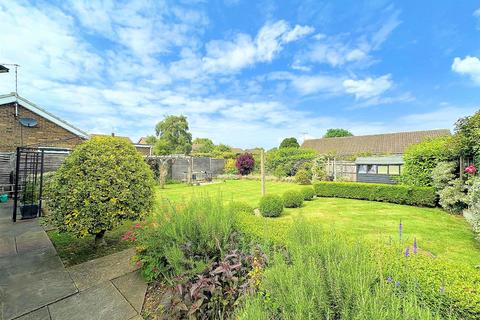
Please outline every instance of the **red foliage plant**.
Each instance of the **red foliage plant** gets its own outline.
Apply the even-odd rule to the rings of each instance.
[[[253,155],[250,153],[245,153],[243,154],[238,156],[236,160],[236,167],[241,175],[247,175],[253,171],[254,169],[255,161]]]

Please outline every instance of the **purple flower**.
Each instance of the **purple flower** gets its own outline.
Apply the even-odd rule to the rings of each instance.
[[[395,283],[395,287],[400,287],[400,281],[396,281]]]
[[[392,277],[389,276],[386,280],[388,284],[389,283],[393,283],[393,281]]]
[[[445,287],[443,285],[441,286],[439,291],[441,292],[439,293],[443,295],[445,291]]]
[[[416,238],[414,238],[413,249],[413,253],[416,254],[417,254],[417,250],[418,248]]]
[[[401,220],[400,221],[399,228],[398,232],[399,230],[399,239],[401,242],[402,238],[403,226]]]
[[[410,255],[410,249],[411,248],[407,247],[404,254],[406,256],[404,257],[409,257]]]

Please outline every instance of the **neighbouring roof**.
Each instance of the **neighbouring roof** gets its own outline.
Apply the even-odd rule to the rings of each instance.
[[[0,65],[0,72],[9,72],[9,69],[6,67],[2,65]]]
[[[325,138],[305,140],[301,148],[309,148],[317,150],[320,154],[335,154],[340,156],[355,155],[364,153],[368,153],[377,155],[384,154],[403,154],[407,147],[420,142],[426,139],[451,135],[450,130],[446,129],[440,129],[436,130],[416,131],[359,136],[342,137],[332,138]]]
[[[142,145],[149,145],[147,142],[146,137],[142,137],[138,140],[137,144]]]
[[[358,157],[355,161],[356,164],[368,164],[387,165],[392,165],[397,164],[399,165],[404,164],[403,157],[399,155],[393,155],[395,156],[374,157]]]
[[[85,132],[79,129],[67,122],[61,119],[41,108],[35,104],[24,98],[19,96],[14,93],[10,93],[12,94],[0,95],[0,106],[3,105],[18,102],[19,105],[44,118],[54,123],[72,133],[84,139],[88,139],[89,135]]]
[[[125,140],[130,143],[133,144],[132,140],[128,137],[123,136],[119,136],[110,134],[111,135],[103,134],[92,134],[90,135],[91,139],[93,137],[101,136],[99,137],[104,136],[113,136],[117,138],[119,138]]]

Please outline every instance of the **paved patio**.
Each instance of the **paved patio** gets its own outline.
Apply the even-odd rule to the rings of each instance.
[[[146,285],[130,262],[130,258],[135,253],[131,249],[74,266],[66,269],[63,265],[47,235],[39,223],[39,219],[11,222],[12,202],[0,205],[0,320],[20,319],[60,320],[107,319],[117,320],[132,319],[141,319],[140,314],[146,289]]]

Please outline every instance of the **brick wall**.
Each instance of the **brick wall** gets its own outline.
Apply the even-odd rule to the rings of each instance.
[[[17,146],[34,146],[55,147],[72,148],[83,141],[81,138],[52,122],[38,115],[19,105],[18,108],[18,118],[32,118],[38,120],[38,125],[32,128],[21,126],[19,122],[15,117],[15,108],[14,103],[0,106],[0,152],[10,152],[15,151]]]

